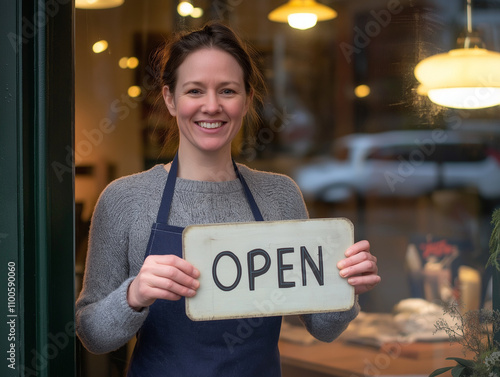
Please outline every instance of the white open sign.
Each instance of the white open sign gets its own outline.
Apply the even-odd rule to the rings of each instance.
[[[340,276],[336,263],[343,258],[345,250],[353,244],[353,225],[349,220],[342,218],[265,222],[196,225],[187,227],[183,233],[183,256],[200,271],[200,287],[195,297],[186,299],[186,315],[193,320],[207,320],[324,312],[349,310],[354,303],[354,289]]]

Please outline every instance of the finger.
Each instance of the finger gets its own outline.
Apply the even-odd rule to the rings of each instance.
[[[356,287],[357,286],[374,286],[381,282],[381,278],[379,275],[375,274],[370,274],[368,275],[360,275],[348,278],[347,280],[349,284]]]
[[[185,287],[192,290],[197,290],[199,287],[199,281],[187,274],[183,271],[174,266],[161,264],[155,264],[143,269],[144,275],[147,276],[147,285],[157,288],[169,290],[177,285]]]
[[[192,264],[181,258],[177,256],[173,255],[158,255],[154,256],[151,256],[155,263],[159,265],[166,265],[173,266],[177,268],[193,278],[197,279],[200,275],[199,270],[195,268]]]
[[[196,289],[193,289],[188,286],[179,283],[171,279],[167,279],[158,277],[153,277],[150,281],[150,287],[151,293],[154,297],[159,298],[174,300],[178,299],[181,297],[193,297],[196,293]]]
[[[177,300],[183,296],[192,297],[196,294],[196,290],[180,284],[170,279],[159,276],[151,272],[149,266],[146,266],[132,282],[129,287],[127,294],[127,299],[131,307],[136,308],[146,307],[152,304],[156,299]]]
[[[336,266],[340,269],[343,269],[350,266],[355,266],[353,265],[359,264],[365,261],[370,261],[376,264],[377,262],[377,258],[373,255],[368,252],[364,251],[353,255],[338,262]]]
[[[370,250],[370,244],[367,240],[364,240],[357,242],[351,246],[346,250],[345,255],[347,257],[349,257],[358,253],[362,251],[366,251],[369,252]]]
[[[348,281],[350,285],[354,286],[355,290],[355,294],[361,294],[371,290],[378,284],[379,284],[381,280],[380,276],[376,275],[368,275],[364,276],[352,278],[349,278]]]
[[[378,273],[378,267],[373,261],[367,260],[358,264],[348,267],[342,269],[338,272],[343,278],[352,277],[359,275],[363,275],[376,274]]]

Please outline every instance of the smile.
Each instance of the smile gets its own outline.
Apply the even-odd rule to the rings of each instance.
[[[208,129],[213,129],[221,127],[223,124],[223,122],[219,122],[221,121],[217,122],[196,122],[200,127]]]

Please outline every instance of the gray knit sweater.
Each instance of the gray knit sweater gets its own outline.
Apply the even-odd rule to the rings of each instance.
[[[92,220],[83,289],[76,304],[76,331],[82,342],[89,351],[96,353],[105,353],[116,349],[128,342],[138,331],[148,314],[148,308],[138,312],[129,307],[126,297],[128,286],[141,269],[152,224],[156,220],[161,198],[168,174],[162,165],[158,165],[147,171],[121,178],[111,183],[102,193],[96,206]],[[193,224],[254,221],[253,216],[239,180],[220,182],[195,181],[178,178],[168,221],[170,225],[183,227]],[[239,164],[240,173],[244,176],[265,221],[280,220],[304,219],[308,216],[301,193],[295,183],[286,176],[252,170]],[[301,319],[311,334],[320,340],[333,341],[359,313],[357,301],[351,310],[344,312],[303,315]]]

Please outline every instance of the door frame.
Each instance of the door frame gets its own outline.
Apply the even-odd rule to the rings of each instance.
[[[0,310],[3,314],[0,323],[0,344],[3,352],[12,356],[12,363],[0,362],[0,376],[75,376],[74,302],[75,298],[74,251],[74,88],[73,0],[10,0],[3,3],[0,27],[2,60],[1,85],[8,91],[0,106],[3,119],[0,131],[0,214],[0,300],[11,305],[4,304]]]

